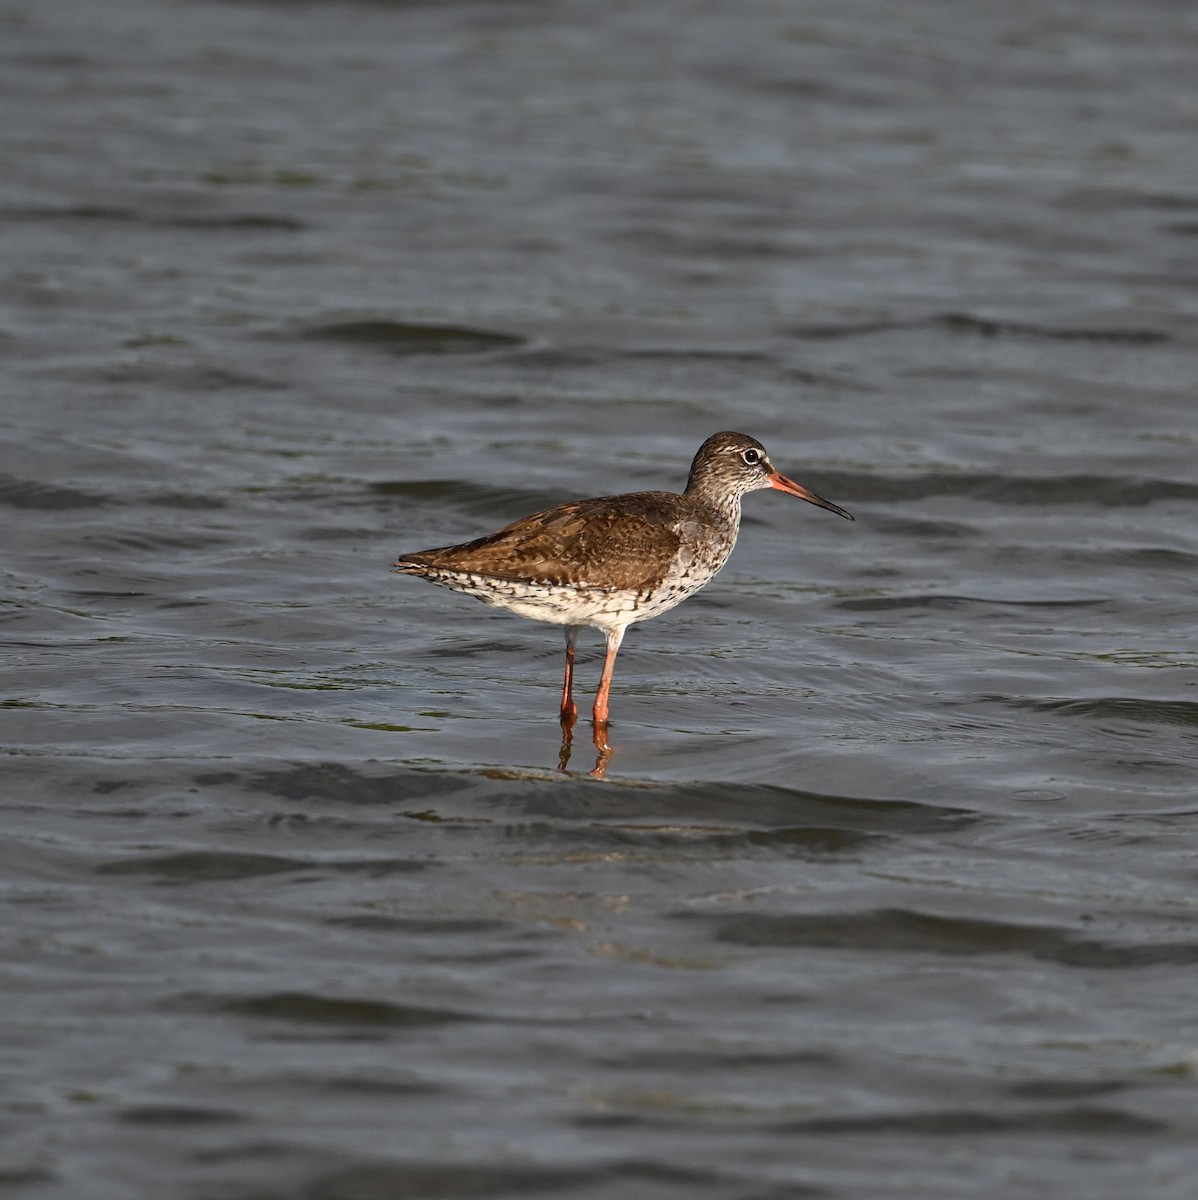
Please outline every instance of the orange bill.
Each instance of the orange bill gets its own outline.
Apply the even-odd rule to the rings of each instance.
[[[851,514],[837,505],[824,499],[773,469],[769,477],[771,487],[795,496],[812,504],[830,511],[850,520],[854,520]]]

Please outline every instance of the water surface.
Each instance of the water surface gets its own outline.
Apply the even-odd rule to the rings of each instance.
[[[1188,1199],[1194,1174],[1198,655],[1193,619],[1198,517],[1192,70],[1198,27],[1185,5],[945,5],[464,3],[64,3],[0,9],[6,113],[0,144],[0,307],[5,769],[4,1187],[24,1197],[287,1200],[551,1195],[580,1200],[1005,1197]],[[681,486],[696,446],[723,427],[758,435],[782,471],[854,512],[853,526],[777,493],[750,495],[738,551],[709,590],[627,637],[617,667],[606,781],[583,729],[559,772],[561,634],[387,572],[397,553],[471,538],[549,503],[614,491]],[[579,649],[583,710],[599,673],[599,637]]]

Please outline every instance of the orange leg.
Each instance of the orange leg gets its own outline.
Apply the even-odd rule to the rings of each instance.
[[[593,712],[593,719],[596,725],[606,726],[609,718],[609,696],[616,655],[624,634],[623,626],[611,629],[607,633],[607,650],[599,687],[596,695]]]
[[[566,652],[565,670],[561,703],[561,722],[564,727],[572,727],[577,716],[577,707],[573,700],[572,690],[575,644],[581,626],[565,626]]]

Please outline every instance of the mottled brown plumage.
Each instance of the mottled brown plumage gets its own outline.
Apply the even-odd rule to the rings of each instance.
[[[489,576],[497,579],[565,586],[582,583],[638,591],[651,586],[666,574],[681,545],[680,526],[691,514],[681,495],[665,492],[640,492],[573,502],[527,516],[490,535],[459,545],[403,556],[403,568],[422,567]]]
[[[597,724],[607,722],[609,689],[615,656],[627,625],[665,612],[705,585],[722,568],[736,542],[744,492],[765,488],[780,489],[852,520],[851,515],[776,472],[760,442],[744,434],[725,432],[709,437],[694,457],[685,493],[636,492],[569,503],[525,517],[488,536],[461,544],[404,555],[393,565],[396,573],[416,575],[521,615],[566,626],[567,658],[561,710],[563,723],[573,722],[576,711],[571,694],[574,642],[581,627],[604,629],[609,646],[593,714]]]

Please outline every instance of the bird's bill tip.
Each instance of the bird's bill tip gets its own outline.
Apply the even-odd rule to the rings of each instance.
[[[788,493],[815,505],[837,514],[851,521],[854,520],[853,516],[843,508],[819,496],[778,472],[774,469],[769,478],[769,484],[772,488]]]

